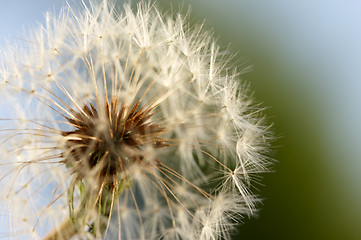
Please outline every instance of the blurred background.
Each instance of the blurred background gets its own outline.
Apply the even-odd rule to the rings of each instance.
[[[158,0],[158,4],[165,10],[178,10],[182,5],[184,12],[191,6],[191,21],[200,23],[205,19],[205,29],[213,29],[220,43],[226,47],[230,44],[232,49],[239,54],[235,61],[240,67],[253,66],[253,70],[242,77],[250,83],[257,100],[267,107],[266,113],[277,138],[273,145],[272,157],[277,160],[272,173],[265,174],[259,194],[264,200],[258,217],[245,220],[232,239],[361,239],[361,145],[361,110],[359,106],[361,102],[361,0],[307,0],[299,1],[277,0],[264,1],[252,0],[186,0],[182,2],[175,0]],[[44,22],[44,13],[48,10],[57,12],[65,2],[61,0],[17,0],[15,1],[1,1],[0,16],[0,47],[6,48],[6,38],[11,42],[21,39],[21,30]]]

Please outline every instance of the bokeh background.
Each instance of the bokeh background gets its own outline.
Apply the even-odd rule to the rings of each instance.
[[[231,50],[238,53],[235,63],[240,69],[251,65],[254,69],[242,76],[250,83],[256,99],[267,108],[266,113],[277,138],[273,143],[272,157],[277,160],[272,173],[265,174],[259,193],[264,200],[258,217],[244,220],[233,239],[345,239],[356,240],[361,239],[361,110],[361,0],[304,0],[300,1],[280,0],[261,1],[257,0],[185,0],[181,2],[176,0],[158,0],[158,4],[165,10],[177,11],[181,6],[185,13],[191,6],[191,21],[200,23],[205,19],[205,29],[214,29],[215,35],[224,46],[231,44]],[[0,0],[0,48],[7,48],[6,38],[10,42],[22,41],[22,29],[27,29],[44,22],[44,13],[48,10],[58,12],[61,6],[66,2],[62,0],[20,0],[10,1]]]

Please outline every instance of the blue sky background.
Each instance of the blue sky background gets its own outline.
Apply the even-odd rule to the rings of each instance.
[[[293,239],[321,239],[338,239],[343,236],[347,239],[361,239],[361,232],[359,225],[361,218],[361,140],[361,0],[340,0],[298,1],[276,0],[269,1],[251,0],[193,0],[185,4],[191,4],[192,10],[191,17],[197,20],[207,19],[206,26],[213,26],[217,37],[224,43],[231,43],[240,56],[248,58],[247,63],[254,65],[254,72],[244,77],[252,82],[257,98],[271,109],[266,113],[271,114],[270,121],[274,122],[277,135],[282,136],[276,143],[275,158],[280,161],[275,168],[275,172],[265,177],[265,186],[262,196],[266,198],[258,219],[249,221],[241,228],[240,233],[248,239],[264,239],[261,233],[251,235],[251,231],[267,230],[270,238],[285,239],[294,233]],[[48,10],[58,12],[64,1],[57,0],[15,1],[2,1],[0,12],[0,46],[6,50],[6,38],[10,43],[22,40],[22,30],[44,21],[44,13]],[[158,0],[162,6],[179,5],[178,1]],[[0,113],[2,117],[8,109],[1,108]]]

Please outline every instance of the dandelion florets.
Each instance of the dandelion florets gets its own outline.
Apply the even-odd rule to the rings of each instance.
[[[258,107],[248,96],[248,87],[240,82],[238,73],[229,66],[229,57],[221,52],[209,32],[203,30],[201,26],[189,27],[187,17],[161,13],[154,4],[141,2],[134,10],[128,3],[119,10],[112,1],[94,0],[77,11],[68,6],[57,16],[46,14],[46,24],[28,36],[26,43],[18,47],[9,47],[1,53],[0,76],[0,94],[13,108],[0,117],[0,188],[0,208],[4,215],[4,223],[0,228],[0,236],[10,236],[26,239],[194,239],[229,239],[234,226],[244,217],[255,214],[258,199],[253,192],[253,183],[258,181],[260,173],[267,171],[270,161],[266,155],[270,134]]]

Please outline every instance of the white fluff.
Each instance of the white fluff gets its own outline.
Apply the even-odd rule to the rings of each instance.
[[[141,164],[135,164],[124,172],[131,182],[131,187],[125,190],[115,203],[113,213],[107,227],[107,239],[228,239],[235,223],[244,215],[249,215],[254,212],[257,199],[250,191],[253,174],[266,171],[269,163],[264,155],[267,150],[268,131],[259,117],[259,110],[246,95],[248,91],[240,82],[238,74],[227,67],[228,58],[219,53],[219,48],[209,32],[203,31],[201,26],[190,29],[186,19],[178,15],[163,14],[152,4],[140,2],[134,10],[128,3],[119,12],[111,1],[90,1],[89,7],[83,6],[78,12],[69,7],[63,9],[59,16],[46,15],[46,25],[32,31],[27,38],[26,46],[10,48],[1,54],[0,75],[0,95],[15,107],[8,119],[0,119],[0,215],[5,214],[5,220],[1,219],[0,236],[11,236],[17,239],[36,239],[44,236],[68,216],[67,192],[71,183],[72,172],[61,161],[62,144],[67,140],[59,133],[71,129],[64,117],[74,117],[69,108],[79,111],[90,102],[95,103],[105,95],[118,97],[129,104],[142,98],[141,104],[157,105],[156,112],[151,121],[162,124],[166,129],[163,138],[169,140],[170,146],[162,149],[146,148],[148,158]],[[89,208],[87,218],[91,222],[98,218],[97,209]],[[85,230],[77,233],[78,238],[96,238]],[[81,193],[74,194],[74,204],[79,204]],[[99,124],[98,132],[106,131],[107,125]],[[103,232],[98,238],[105,237]]]

